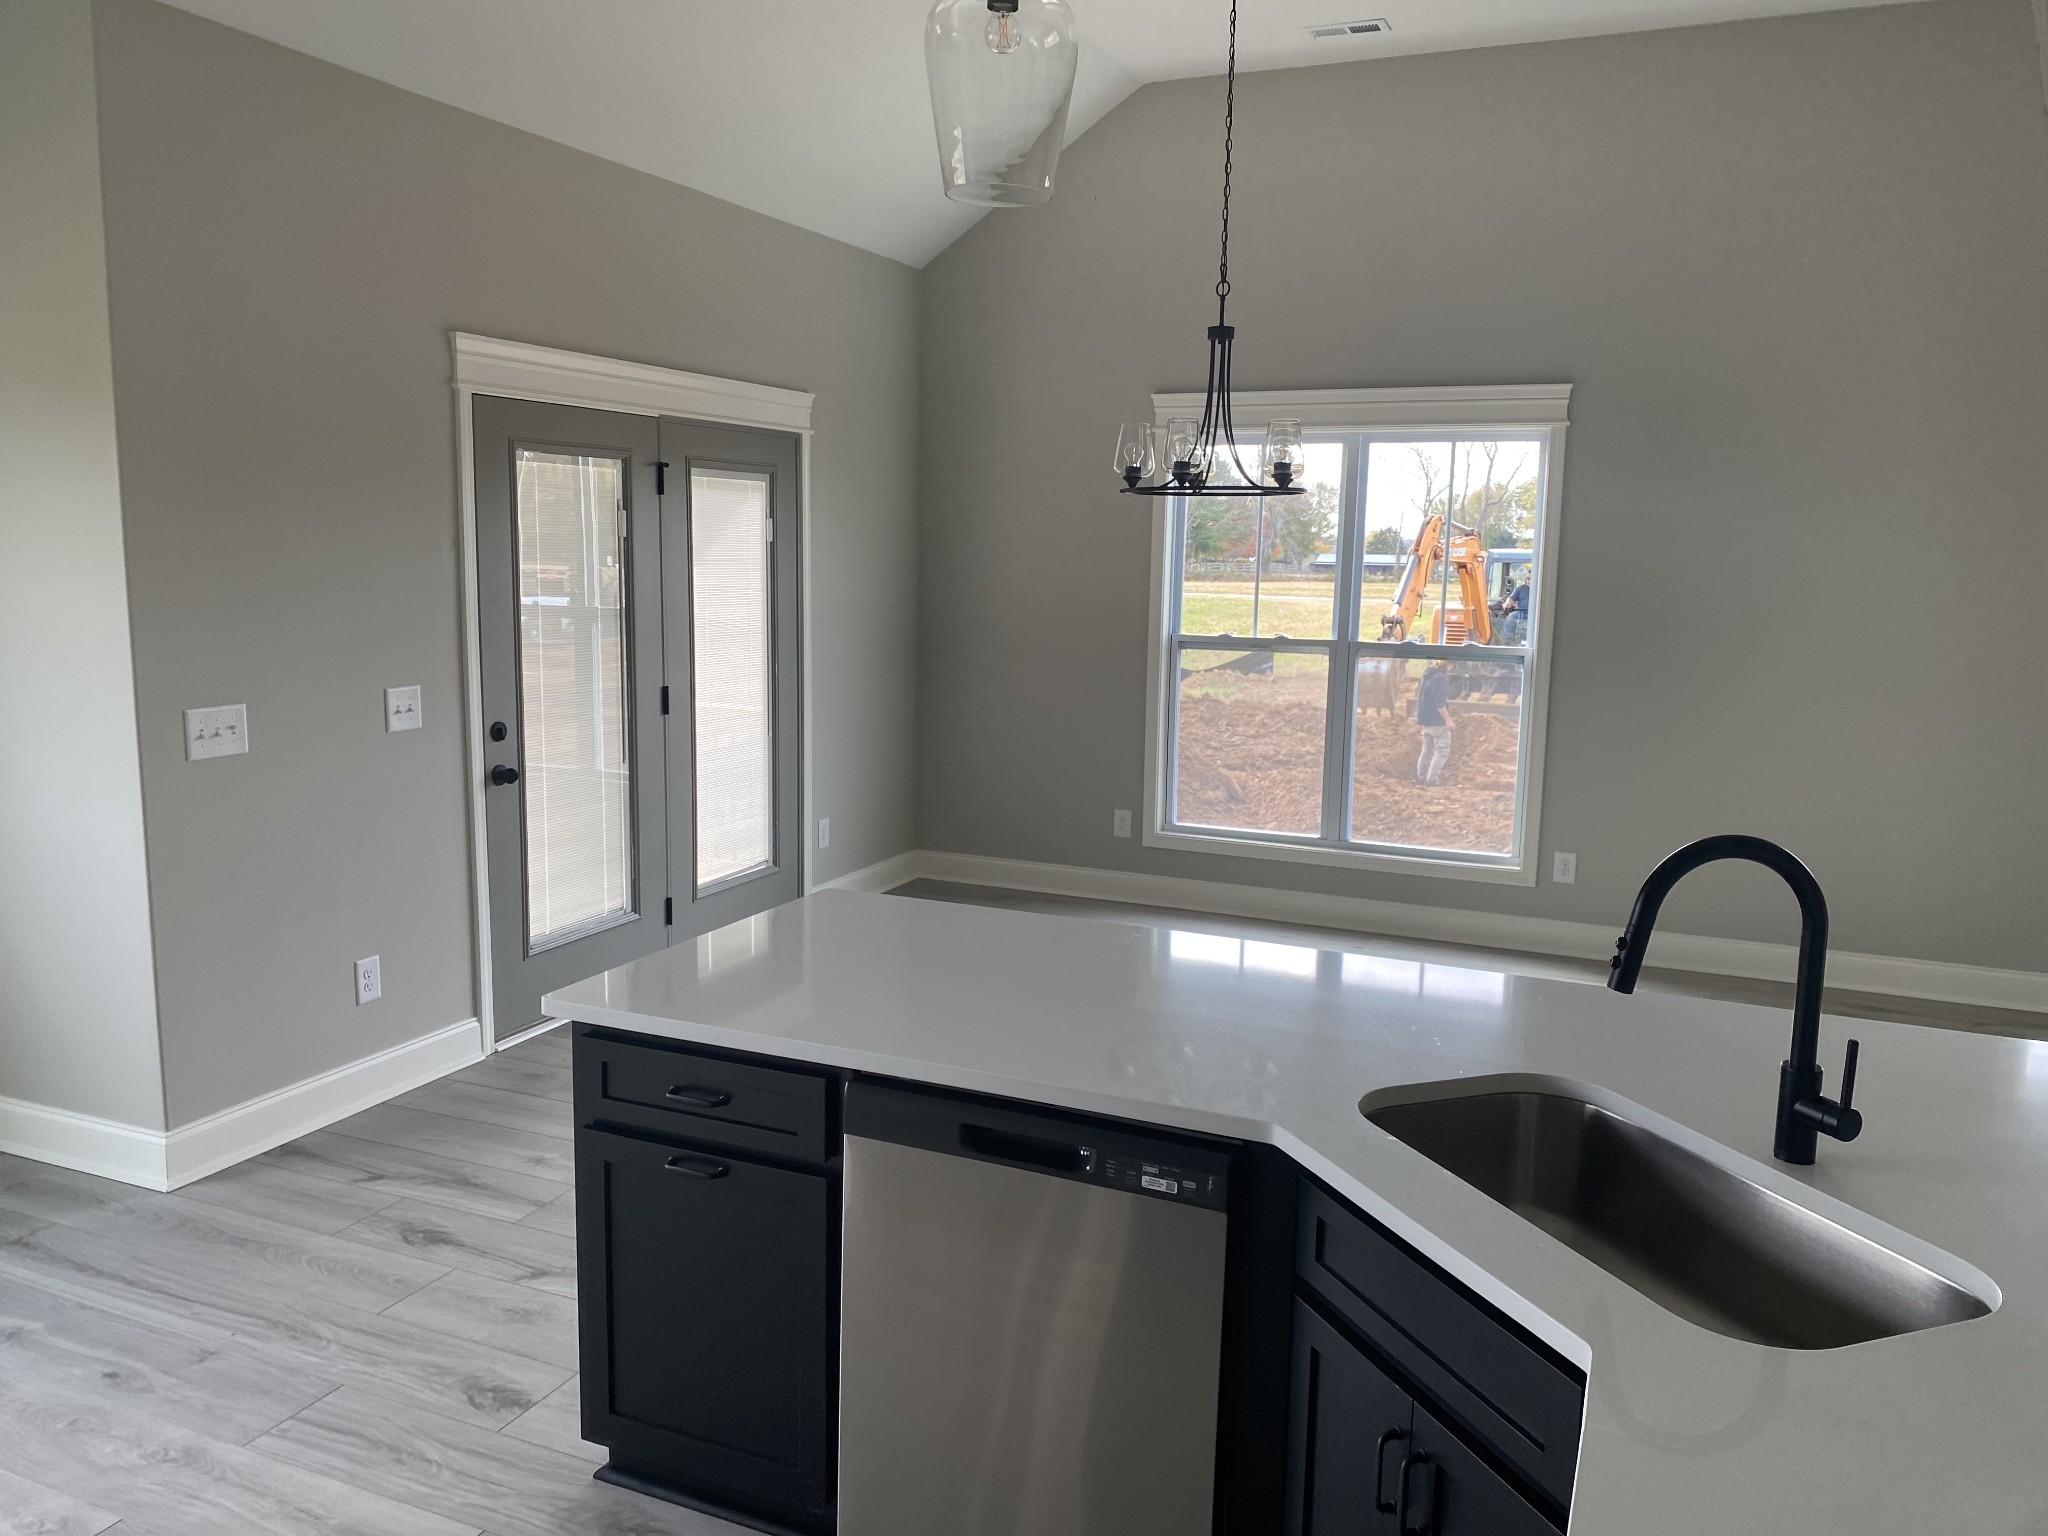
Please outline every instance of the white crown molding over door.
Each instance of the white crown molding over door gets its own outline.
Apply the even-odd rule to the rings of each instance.
[[[617,412],[790,432],[799,437],[799,622],[802,678],[803,828],[796,840],[804,858],[804,889],[810,891],[815,873],[808,832],[813,822],[812,626],[811,621],[812,478],[811,467],[813,394],[462,332],[451,332],[454,389],[457,397],[463,618],[463,659],[467,792],[471,836],[473,959],[481,1051],[492,1051],[492,996],[484,787],[485,745],[481,709],[481,645],[472,397],[480,394]]]

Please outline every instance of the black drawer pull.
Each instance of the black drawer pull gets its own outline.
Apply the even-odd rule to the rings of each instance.
[[[1400,1445],[1407,1440],[1406,1432],[1395,1427],[1383,1432],[1376,1443],[1375,1462],[1375,1488],[1374,1501],[1377,1512],[1384,1514],[1395,1514],[1398,1506],[1385,1498],[1386,1453],[1390,1445]]]
[[[1437,1469],[1433,1460],[1425,1452],[1413,1452],[1404,1459],[1399,1479],[1397,1526],[1400,1536],[1431,1536],[1435,1529]],[[1415,1490],[1411,1486],[1411,1477],[1417,1468],[1423,1469],[1424,1475],[1421,1481],[1420,1514],[1418,1524],[1410,1509],[1411,1495]]]
[[[712,1109],[726,1106],[731,1103],[731,1094],[725,1091],[689,1085],[677,1085],[669,1088],[664,1095],[665,1099],[686,1103],[699,1108]]]
[[[665,1170],[677,1172],[693,1178],[713,1180],[725,1177],[730,1172],[729,1166],[709,1158],[698,1157],[687,1154],[678,1154],[668,1158],[664,1165]]]

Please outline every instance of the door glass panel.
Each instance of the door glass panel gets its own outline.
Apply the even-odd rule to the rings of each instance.
[[[690,478],[690,542],[695,740],[696,886],[700,890],[773,866],[775,851],[775,779],[773,735],[774,668],[770,525],[771,476],[762,472],[693,469]]]
[[[514,453],[518,523],[520,737],[528,950],[543,949],[632,915],[635,889],[629,748],[631,728],[625,646],[626,594],[622,512],[626,463],[620,458],[521,448]]]

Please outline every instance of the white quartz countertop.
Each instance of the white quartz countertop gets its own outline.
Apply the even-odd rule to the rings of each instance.
[[[1862,1138],[1849,1146],[1823,1140],[1816,1167],[1796,1171],[1770,1159],[1778,1069],[1791,1033],[1788,1013],[1254,940],[876,895],[826,891],[549,995],[553,1015],[632,1031],[1275,1144],[1588,1370],[1587,1416],[1571,1523],[1574,1536],[1870,1536],[1957,1531],[2048,1536],[2048,1044],[1860,1021]],[[1639,1107],[1658,1128],[1732,1149],[1751,1176],[1960,1279],[1979,1271],[2003,1294],[1997,1311],[1969,1322],[1830,1351],[1783,1351],[1729,1339],[1678,1318],[1363,1119],[1359,1098],[1403,1085],[1490,1075],[1561,1082]],[[1828,1018],[1821,1051],[1832,1089],[1850,1026]]]

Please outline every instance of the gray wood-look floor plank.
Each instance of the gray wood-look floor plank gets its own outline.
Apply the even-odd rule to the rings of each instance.
[[[336,1236],[310,1232],[237,1210],[207,1205],[175,1195],[128,1207],[104,1209],[73,1218],[63,1225],[147,1248],[158,1263],[178,1262],[232,1286],[264,1281],[299,1299],[317,1298],[376,1312],[424,1286],[444,1272],[447,1267]]]
[[[574,1193],[572,1189],[548,1204],[521,1218],[518,1224],[573,1237],[575,1233],[576,1206]]]
[[[579,1375],[573,1377],[531,1410],[503,1427],[500,1433],[575,1457],[594,1467],[604,1464],[610,1457],[606,1448],[584,1440],[581,1436],[581,1384]]]
[[[402,1198],[398,1193],[320,1177],[273,1162],[250,1160],[183,1187],[178,1192],[184,1198],[237,1210],[319,1233],[332,1234]]]
[[[416,1202],[402,1202],[370,1216],[345,1231],[344,1238],[417,1256],[421,1261],[514,1282],[572,1299],[576,1293],[574,1237],[522,1224],[509,1223]]]
[[[255,1340],[301,1361],[309,1376],[375,1386],[385,1393],[496,1428],[527,1410],[566,1380],[567,1370],[371,1312],[296,1296],[274,1283],[223,1284],[218,1276],[95,1233],[54,1225],[14,1244],[0,1245],[0,1276],[21,1269],[29,1281],[148,1322],[221,1330]]]
[[[457,1077],[461,1080],[514,1092],[569,1102],[573,1096],[573,1074],[568,1066],[527,1055],[522,1047],[495,1054],[463,1070]]]
[[[0,1502],[0,1536],[460,1536],[490,1528],[502,1536],[739,1536],[739,1528],[590,1480],[606,1451],[582,1442],[576,1365],[569,1038],[558,1030],[447,1078],[420,1102],[381,1107],[168,1196],[0,1155]]]
[[[0,1208],[47,1221],[63,1220],[106,1207],[124,1207],[149,1194],[133,1186],[6,1154],[0,1154]]]
[[[573,1183],[572,1144],[556,1138],[398,1105],[382,1105],[336,1123],[330,1129],[336,1133],[544,1178],[566,1185]]]
[[[394,1103],[451,1116],[567,1140],[573,1137],[573,1115],[569,1102],[501,1088],[454,1077],[438,1081],[399,1097]]]
[[[369,1477],[395,1497],[459,1523],[482,1526],[514,1536],[728,1536],[730,1525],[592,1480],[588,1462],[534,1444],[447,1421],[382,1400],[370,1392],[344,1391],[322,1400],[256,1442],[254,1449],[328,1477]]]
[[[142,1522],[167,1536],[471,1536],[479,1527],[401,1502],[377,1492],[249,1449],[163,1424],[144,1415],[29,1388],[0,1396],[0,1460],[19,1476]]]
[[[119,1517],[0,1468],[0,1536],[97,1536],[114,1525]]]
[[[564,1187],[557,1181],[322,1130],[264,1154],[257,1160],[314,1176],[356,1185],[370,1192],[426,1201],[509,1221],[519,1219],[560,1196]]]
[[[120,1315],[10,1276],[0,1288],[0,1378],[12,1384],[33,1381],[87,1400],[100,1399],[147,1414],[157,1420],[235,1443],[245,1443],[340,1385],[338,1380],[309,1373],[301,1362],[225,1333],[203,1336]]]
[[[578,1365],[577,1305],[573,1299],[540,1291],[529,1286],[456,1270],[390,1308],[386,1315],[404,1319],[431,1329],[513,1351],[574,1372]]]

